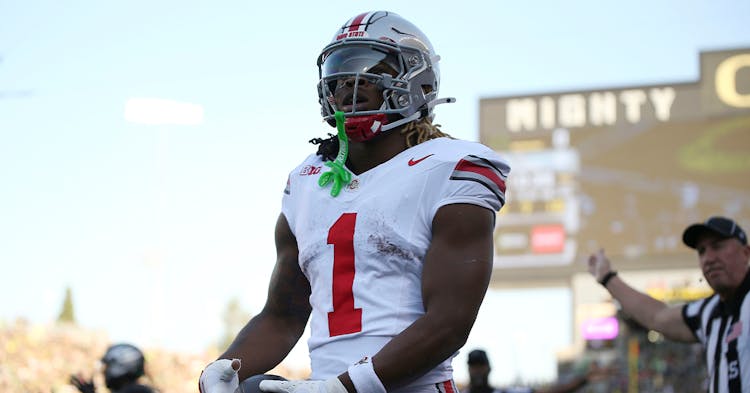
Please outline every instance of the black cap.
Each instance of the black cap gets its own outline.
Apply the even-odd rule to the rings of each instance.
[[[703,223],[697,223],[689,226],[683,233],[683,242],[689,247],[695,249],[698,238],[700,235],[706,232],[711,232],[725,238],[737,238],[742,244],[747,245],[747,236],[743,229],[734,221],[725,217],[715,216],[709,218]]]
[[[489,365],[489,361],[486,352],[483,350],[476,349],[471,351],[468,355],[468,365],[478,365],[480,364]]]

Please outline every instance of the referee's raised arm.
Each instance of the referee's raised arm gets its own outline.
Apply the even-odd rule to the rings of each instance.
[[[603,249],[589,255],[588,262],[589,270],[596,279],[620,304],[622,310],[646,328],[660,332],[666,337],[672,340],[684,342],[694,342],[698,339],[692,332],[682,316],[682,307],[676,306],[670,306],[632,287],[617,275],[617,271],[613,269]]]

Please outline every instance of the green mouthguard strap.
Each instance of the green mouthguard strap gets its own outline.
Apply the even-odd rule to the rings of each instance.
[[[351,173],[345,168],[345,164],[348,153],[348,141],[344,127],[345,119],[344,113],[340,111],[336,111],[334,115],[337,128],[337,135],[339,142],[339,151],[335,160],[325,162],[325,165],[331,169],[327,172],[322,174],[318,181],[319,186],[323,187],[332,182],[332,187],[330,192],[331,196],[336,197],[340,193],[341,189],[351,181]]]

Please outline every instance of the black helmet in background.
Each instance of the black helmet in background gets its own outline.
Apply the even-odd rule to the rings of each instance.
[[[116,344],[109,347],[101,360],[104,366],[104,373],[106,385],[110,390],[114,390],[118,389],[124,385],[135,381],[140,377],[144,375],[144,363],[145,361],[143,353],[135,346],[128,344]]]

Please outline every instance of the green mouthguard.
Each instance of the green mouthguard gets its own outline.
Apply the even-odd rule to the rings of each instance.
[[[324,187],[329,183],[333,184],[330,192],[331,196],[336,197],[340,193],[341,189],[351,181],[351,173],[345,168],[345,164],[348,153],[348,139],[344,128],[345,118],[344,113],[340,111],[336,111],[334,115],[337,128],[337,135],[339,142],[339,151],[335,160],[325,162],[325,165],[331,169],[322,174],[318,181],[319,186]]]

